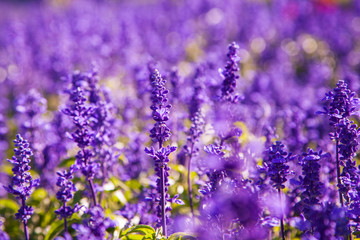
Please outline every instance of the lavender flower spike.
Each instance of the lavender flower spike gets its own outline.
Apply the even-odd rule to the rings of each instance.
[[[239,62],[239,58],[237,52],[239,48],[238,44],[234,42],[229,45],[229,51],[227,55],[228,59],[225,69],[224,69],[220,72],[224,79],[223,81],[221,90],[222,94],[221,98],[228,101],[233,102],[237,102],[238,98],[238,95],[233,96],[233,92],[235,91],[236,86],[236,82],[239,77],[239,68],[237,65],[238,60]]]
[[[187,139],[187,143],[184,147],[185,152],[188,157],[187,164],[188,171],[187,178],[189,200],[192,216],[194,217],[193,203],[192,196],[191,174],[191,163],[192,157],[196,155],[199,151],[199,150],[195,145],[199,140],[200,136],[203,134],[204,130],[205,121],[200,109],[199,109],[191,119],[192,123],[190,128],[187,134],[188,135]]]
[[[79,168],[88,181],[90,188],[94,205],[97,205],[97,198],[93,182],[93,180],[99,168],[99,163],[94,162],[92,158],[93,157],[93,153],[89,148],[94,137],[94,133],[92,131],[90,127],[89,119],[93,110],[90,106],[86,105],[86,98],[83,90],[79,87],[73,86],[77,88],[71,90],[70,97],[72,103],[67,107],[69,108],[64,109],[63,113],[71,117],[76,128],[75,132],[71,133],[71,137],[77,144],[80,149],[76,155],[76,164]]]
[[[337,182],[339,187],[343,184],[340,178],[340,165],[345,165],[342,163],[342,159],[339,159],[340,149],[340,135],[343,130],[341,129],[347,125],[342,123],[351,115],[355,115],[356,109],[359,104],[359,99],[355,97],[355,93],[348,89],[347,84],[343,80],[339,80],[336,88],[332,91],[328,92],[323,100],[330,100],[329,107],[324,107],[325,112],[317,112],[321,114],[325,114],[329,116],[330,125],[333,128],[330,134],[330,138],[336,142],[336,154],[337,176]],[[342,207],[344,205],[343,196],[339,188],[339,198]]]
[[[151,76],[151,82],[153,89],[151,99],[153,104],[151,105],[152,113],[153,118],[156,122],[154,126],[150,131],[151,135],[150,136],[155,143],[158,142],[159,144],[159,148],[161,148],[163,143],[169,139],[171,135],[169,128],[167,127],[165,123],[169,118],[169,116],[171,105],[167,104],[168,100],[166,96],[168,91],[165,87],[166,82],[161,76],[158,70],[156,68]]]
[[[163,147],[163,143],[169,139],[171,135],[170,131],[165,122],[169,119],[169,111],[172,105],[167,104],[168,100],[166,96],[168,91],[165,87],[166,82],[161,76],[158,70],[156,68],[151,76],[151,82],[153,89],[151,98],[153,105],[149,108],[153,109],[152,116],[156,123],[149,133],[154,143],[158,143],[160,149],[156,150],[153,147],[149,148],[145,148],[145,152],[155,160],[155,170],[158,177],[157,182],[157,189],[160,196],[160,203],[158,207],[158,215],[163,230],[163,234],[167,237],[166,216],[166,211],[170,209],[166,206],[167,202],[171,201],[167,192],[169,184],[168,179],[170,169],[167,165],[170,153],[175,151],[177,147]]]
[[[268,153],[264,160],[264,164],[268,169],[268,175],[270,178],[274,188],[276,188],[278,191],[280,201],[281,203],[281,189],[285,188],[284,184],[287,180],[287,177],[290,172],[289,167],[286,163],[290,160],[291,153],[289,154],[284,151],[284,145],[280,141],[276,141],[276,143],[272,145],[266,153]],[[282,240],[285,240],[285,233],[283,219],[283,214],[282,214],[280,223],[281,223]]]
[[[30,158],[33,154],[32,150],[29,147],[28,141],[24,139],[18,134],[14,142],[16,147],[14,150],[15,156],[8,160],[8,161],[14,165],[12,169],[14,176],[12,176],[13,184],[8,186],[9,187],[4,187],[8,192],[14,195],[21,200],[21,207],[16,215],[15,213],[16,219],[22,220],[24,227],[24,232],[26,240],[30,239],[27,226],[27,221],[33,213],[33,209],[31,206],[27,206],[25,202],[27,198],[29,198],[35,188],[39,185],[40,179],[33,180],[31,174],[28,172],[31,168],[29,164],[30,162]]]

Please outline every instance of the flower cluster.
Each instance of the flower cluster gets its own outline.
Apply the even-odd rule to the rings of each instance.
[[[45,142],[39,141],[43,137],[41,131],[41,125],[45,124],[44,120],[42,116],[47,110],[47,101],[36,89],[31,89],[30,91],[22,95],[17,99],[17,103],[16,110],[20,120],[21,120],[21,125],[20,127],[22,135],[28,140],[34,152],[35,158],[35,166],[37,170],[42,170],[44,166],[44,159],[40,152],[44,149]]]
[[[267,168],[268,177],[269,177],[274,187],[279,190],[285,188],[284,184],[287,180],[287,178],[290,172],[289,167],[289,166],[285,164],[288,163],[291,158],[291,153],[288,154],[288,153],[284,151],[284,145],[279,141],[277,141],[266,151],[266,155],[264,159],[264,164]]]
[[[5,187],[7,191],[23,201],[30,197],[32,193],[34,188],[36,188],[39,184],[40,179],[33,180],[31,175],[29,171],[31,169],[30,165],[30,158],[33,154],[31,148],[30,150],[28,141],[24,139],[18,134],[14,142],[16,147],[14,150],[15,156],[8,160],[12,164],[15,166],[12,169],[14,175],[12,178],[14,184]],[[27,206],[27,210],[24,209],[24,213],[26,212],[30,215],[23,215],[19,212],[18,218],[22,219],[23,222],[30,217],[31,213],[30,214],[29,209]]]
[[[144,149],[146,150],[144,151],[154,160],[155,164],[155,170],[156,174],[158,177],[156,181],[157,185],[157,190],[160,195],[164,194],[164,196],[160,197],[165,199],[165,205],[170,199],[170,195],[168,194],[169,180],[168,180],[170,168],[168,165],[169,159],[169,155],[177,149],[176,147],[172,147],[169,146],[161,148],[160,149],[156,151],[153,147]],[[165,211],[163,212],[161,203],[162,199],[157,198],[156,201],[160,202],[160,203],[157,209],[157,214],[160,220]],[[172,208],[167,208],[168,211]]]
[[[325,113],[329,115],[330,119],[330,124],[334,127],[333,132],[330,133],[330,138],[336,141],[336,152],[337,174],[337,185],[339,189],[339,197],[341,205],[344,206],[344,198],[345,200],[345,205],[349,207],[349,211],[353,213],[358,211],[359,196],[357,193],[358,187],[360,180],[360,173],[353,158],[356,156],[358,145],[359,130],[356,124],[348,119],[350,116],[355,114],[355,111],[359,103],[359,99],[355,97],[355,93],[348,89],[346,83],[342,80],[340,80],[335,89],[326,94],[325,100],[331,100],[329,109],[325,108]],[[350,214],[349,219],[353,219],[355,223],[354,224],[358,229],[359,219],[352,214]],[[340,165],[344,167],[341,172]]]
[[[77,232],[77,239],[82,240],[106,239],[106,230],[109,228],[114,227],[114,222],[110,219],[109,218],[105,218],[104,211],[100,206],[94,206],[89,209],[88,209],[87,213],[89,216],[89,218],[85,219],[83,223],[84,224],[78,224],[74,225],[74,228]]]
[[[93,181],[100,166],[100,164],[92,160],[94,154],[90,147],[92,142],[94,138],[94,133],[90,126],[90,118],[93,111],[92,107],[86,104],[87,99],[84,92],[82,88],[78,86],[84,79],[82,75],[78,73],[74,73],[72,77],[72,84],[73,88],[70,91],[70,99],[72,103],[66,108],[63,111],[63,113],[70,116],[75,126],[75,132],[71,133],[71,139],[77,144],[80,149],[76,155],[76,164],[88,181],[89,183],[93,201],[94,204],[97,205],[97,200],[96,193],[94,187]]]
[[[311,149],[309,149],[304,153],[300,157],[299,162],[302,167],[302,176],[299,176],[302,190],[301,197],[301,202],[300,202],[302,210],[301,211],[304,215],[306,219],[313,223],[312,215],[314,210],[315,209],[319,208],[320,201],[323,195],[324,191],[324,184],[320,180],[320,165],[319,161],[322,159],[326,160],[326,158],[330,156],[321,152],[317,152]]]
[[[14,195],[21,200],[21,207],[15,215],[17,219],[21,220],[24,224],[25,234],[28,240],[27,226],[27,222],[30,218],[33,213],[33,209],[31,206],[27,206],[25,202],[30,196],[35,188],[39,185],[40,179],[33,180],[31,175],[29,171],[31,169],[30,165],[30,158],[33,154],[31,148],[30,150],[28,141],[24,139],[18,134],[14,140],[15,146],[14,150],[15,156],[8,160],[12,164],[15,166],[12,169],[14,175],[12,178],[13,183],[5,188],[8,192]]]
[[[77,204],[73,207],[65,205],[73,198],[74,194],[72,193],[77,191],[77,189],[72,181],[73,177],[73,175],[78,169],[77,170],[77,165],[72,165],[69,170],[70,171],[63,170],[65,171],[58,171],[57,174],[58,176],[56,185],[61,189],[57,192],[56,197],[59,201],[63,203],[63,204],[59,209],[54,212],[58,215],[59,215],[60,220],[63,218],[67,218],[71,217],[73,213],[77,212],[79,209],[79,205]]]
[[[360,1],[323,0],[303,1],[298,0],[244,1],[235,0],[181,1],[156,1],[62,0],[0,1],[0,69],[0,155],[4,157],[9,154],[10,139],[20,132],[34,153],[29,164],[13,164],[25,175],[23,189],[10,183],[9,163],[0,160],[0,183],[19,200],[0,186],[0,238],[20,239],[24,232],[26,239],[161,239],[230,239],[239,240],[300,238],[305,239],[351,239],[360,233],[360,175],[358,150],[359,134],[357,108],[360,102],[353,92],[359,92]],[[321,97],[334,83],[335,89],[326,94],[326,123],[314,113],[321,107]],[[21,195],[29,189],[29,195],[37,184],[28,174],[41,176],[41,186],[23,201]],[[116,220],[118,226],[114,227],[106,217]],[[14,214],[25,222],[15,221]],[[183,231],[194,236],[184,236]],[[345,80],[335,82],[338,77]]]
[[[21,125],[22,130],[28,138],[33,136],[33,132],[37,127],[41,125],[41,121],[38,119],[40,115],[46,112],[47,108],[47,100],[43,97],[41,95],[37,90],[32,89],[27,93],[18,98],[17,102],[16,111],[21,114],[23,114],[25,118]]]
[[[170,130],[165,123],[169,118],[169,116],[171,105],[167,104],[168,100],[166,94],[167,96],[168,91],[165,87],[166,82],[161,76],[158,70],[156,68],[151,76],[151,84],[153,88],[151,95],[151,99],[153,104],[151,105],[152,115],[153,118],[156,122],[154,126],[150,131],[150,136],[154,142],[159,142],[160,145],[169,139],[171,135]]]
[[[184,147],[186,154],[191,155],[196,154],[199,150],[199,149],[195,147],[196,142],[198,142],[200,137],[203,133],[204,131],[204,127],[205,123],[203,113],[202,115],[201,111],[197,111],[193,117],[191,119],[192,123],[190,128],[188,132],[187,133],[187,141],[188,143]]]
[[[320,113],[327,114],[329,117],[330,125],[336,129],[329,135],[333,139],[339,139],[339,133],[338,131],[340,127],[340,121],[345,118],[347,118],[355,113],[356,108],[359,103],[359,99],[355,97],[355,93],[348,89],[347,85],[344,80],[339,80],[336,88],[332,91],[328,92],[323,100],[330,101],[329,107],[324,107],[325,112],[318,112]]]
[[[227,56],[228,57],[228,61],[226,65],[224,70],[220,71],[224,79],[222,85],[221,91],[222,93],[221,98],[231,102],[235,102],[237,101],[239,96],[235,94],[233,97],[233,92],[235,91],[237,78],[238,80],[239,78],[239,66],[238,68],[237,63],[239,60],[238,54],[237,52],[239,48],[238,44],[234,42],[229,45],[228,49],[229,49]]]
[[[98,168],[98,164],[91,161],[91,157],[93,156],[92,150],[88,149],[94,137],[93,133],[89,125],[89,118],[91,113],[93,109],[85,104],[86,100],[83,90],[79,87],[78,87],[72,91],[70,98],[73,103],[70,107],[65,109],[63,112],[68,115],[72,117],[73,122],[76,128],[75,132],[71,134],[71,137],[74,142],[76,142],[81,151],[78,152],[76,156],[77,162],[76,162],[79,167],[84,175],[89,180],[94,178]]]
[[[170,168],[168,167],[169,155],[177,149],[176,147],[163,147],[163,143],[169,139],[171,134],[169,129],[165,123],[169,118],[169,112],[171,105],[167,104],[168,100],[166,96],[168,91],[165,87],[166,82],[161,76],[158,70],[156,68],[151,76],[151,83],[153,87],[151,96],[152,102],[151,109],[153,118],[156,122],[154,126],[150,131],[150,136],[154,143],[159,143],[159,149],[155,150],[153,147],[149,148],[145,148],[145,152],[151,157],[152,157],[155,163],[155,170],[158,177],[157,182],[157,188],[160,198],[155,200],[159,201],[158,214],[159,219],[158,224],[162,226],[164,235],[167,236],[166,221],[166,212],[172,209],[165,206],[169,200],[170,202],[170,195],[167,193],[169,184],[168,181],[169,172]]]

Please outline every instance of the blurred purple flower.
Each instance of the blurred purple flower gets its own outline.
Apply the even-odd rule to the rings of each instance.
[[[88,209],[87,213],[89,216],[89,218],[85,219],[83,223],[81,224],[74,224],[73,227],[76,230],[77,234],[77,239],[82,240],[90,240],[105,239],[105,238],[107,234],[106,229],[115,227],[115,225],[113,221],[109,218],[105,217],[104,210],[99,206],[94,206],[89,209]]]

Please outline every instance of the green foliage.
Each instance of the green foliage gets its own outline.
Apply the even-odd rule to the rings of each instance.
[[[6,211],[7,212],[16,213],[18,211],[19,207],[19,206],[16,201],[15,201],[11,199],[0,199],[0,205],[1,207],[0,212],[2,216],[4,216]]]
[[[64,229],[64,221],[62,220],[56,220],[50,225],[50,229],[49,230],[45,236],[44,240],[51,240],[58,236]],[[71,224],[79,222],[79,219],[73,218],[75,219],[72,219],[68,220],[68,227],[72,226],[71,225]]]
[[[154,229],[154,228],[151,227],[146,225],[138,225],[125,230],[126,231],[121,232],[120,237],[121,240],[155,240],[156,238],[156,233]]]
[[[168,240],[195,240],[197,239],[193,236],[186,233],[178,232],[179,233],[175,233],[169,236]]]
[[[70,157],[66,159],[65,159],[62,161],[61,162],[58,166],[58,167],[63,168],[61,167],[68,168],[75,163],[76,158],[74,157]]]

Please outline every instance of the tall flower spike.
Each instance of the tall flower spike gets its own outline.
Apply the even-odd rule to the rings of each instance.
[[[329,157],[329,154],[322,154],[322,152],[316,152],[309,148],[306,153],[303,153],[300,157],[299,162],[302,167],[302,176],[300,179],[301,185],[303,189],[301,196],[302,201],[300,202],[303,214],[308,221],[310,221],[313,228],[316,224],[313,219],[314,209],[320,208],[320,200],[322,196],[324,189],[324,184],[320,182],[320,166],[319,161],[323,158]]]
[[[287,177],[290,172],[289,173],[289,168],[290,167],[285,164],[289,161],[291,155],[284,151],[284,146],[280,141],[276,141],[269,149],[266,153],[267,153],[267,155],[264,160],[264,164],[266,164],[268,168],[268,176],[270,177],[272,184],[273,182],[273,187],[279,190],[280,190],[286,187],[283,184],[287,181]]]
[[[192,197],[191,173],[191,163],[192,157],[198,153],[199,152],[199,148],[195,146],[196,142],[198,142],[201,135],[203,134],[205,122],[201,110],[198,110],[195,114],[191,119],[192,120],[192,124],[187,134],[188,135],[187,139],[187,143],[184,147],[185,152],[188,158],[187,163],[188,172],[187,175],[188,190],[189,196],[189,201],[192,215],[194,216],[193,204]]]
[[[339,199],[342,206],[344,205],[342,192],[345,189],[341,189],[343,186],[340,176],[340,165],[346,165],[342,162],[344,158],[339,158],[339,153],[344,150],[348,147],[352,148],[354,146],[346,146],[340,142],[345,140],[340,140],[340,135],[344,136],[344,134],[342,133],[348,124],[344,124],[344,120],[346,122],[348,117],[355,114],[355,110],[359,104],[359,99],[355,97],[355,93],[348,89],[347,84],[343,80],[339,80],[336,88],[332,91],[328,92],[323,100],[327,100],[330,101],[329,107],[324,107],[325,112],[317,112],[323,114],[327,114],[329,117],[330,124],[333,128],[331,133],[329,134],[331,139],[335,140],[336,144],[337,184],[339,188]]]
[[[339,80],[336,87],[333,91],[329,91],[326,95],[323,101],[328,100],[330,101],[329,107],[324,107],[325,112],[318,112],[329,115],[330,125],[335,127],[335,131],[339,126],[337,125],[340,123],[341,119],[346,118],[350,116],[355,114],[356,106],[359,105],[359,99],[355,97],[355,93],[348,89],[347,85],[343,80]],[[330,134],[332,139],[336,139],[338,137],[336,131]]]
[[[228,59],[225,69],[221,70],[221,75],[222,75],[224,79],[222,85],[221,91],[222,93],[221,98],[228,101],[232,102],[236,102],[238,99],[238,95],[233,95],[234,90],[235,92],[237,78],[238,80],[239,78],[239,68],[237,64],[239,60],[238,54],[237,52],[239,48],[238,44],[234,42],[230,44],[228,48],[229,50],[227,55]]]
[[[269,176],[274,188],[276,188],[278,191],[280,202],[281,204],[281,189],[285,188],[284,184],[287,180],[287,176],[290,174],[289,167],[286,163],[290,160],[291,153],[289,154],[284,151],[284,146],[281,142],[277,141],[269,149],[266,153],[266,156],[264,160],[264,164],[268,170],[268,176]],[[282,239],[285,240],[285,233],[283,219],[283,212],[280,220]]]
[[[73,88],[70,92],[70,99],[72,102],[67,108],[63,110],[63,113],[70,116],[72,119],[76,129],[71,135],[72,140],[77,143],[77,144],[80,149],[76,155],[76,164],[86,178],[88,180],[94,205],[97,205],[97,198],[93,181],[97,172],[99,168],[99,163],[92,161],[93,153],[89,148],[94,138],[94,134],[90,126],[89,120],[91,116],[93,109],[89,106],[86,103],[87,98],[86,98],[83,90],[79,87],[78,88],[74,83]]]
[[[154,126],[150,131],[151,135],[150,136],[154,142],[159,142],[159,145],[168,140],[171,136],[170,129],[166,126],[165,122],[169,119],[169,116],[171,105],[166,102],[168,102],[167,95],[168,91],[165,87],[166,82],[161,76],[158,70],[156,68],[151,76],[151,84],[153,88],[151,97],[152,103],[151,107],[152,111],[152,117],[156,122]]]
[[[152,103],[151,107],[152,111],[152,117],[156,122],[154,126],[150,131],[150,136],[154,143],[158,143],[160,149],[156,150],[153,147],[149,148],[145,148],[145,152],[151,157],[152,157],[155,163],[155,170],[158,177],[157,182],[157,189],[160,196],[158,210],[158,216],[159,218],[158,225],[162,225],[163,233],[167,237],[166,212],[171,210],[171,207],[166,207],[167,203],[172,201],[167,193],[169,184],[168,181],[169,172],[170,168],[168,167],[169,157],[170,153],[175,151],[177,147],[163,147],[163,143],[169,139],[171,135],[170,130],[165,123],[169,118],[169,111],[172,105],[167,104],[168,100],[166,96],[168,91],[165,87],[166,82],[161,76],[158,70],[156,68],[151,76],[151,83],[153,88],[151,97]]]
[[[116,168],[113,166],[117,164],[118,155],[114,147],[116,140],[117,132],[113,127],[116,122],[114,115],[115,108],[111,102],[111,100],[107,98],[105,89],[100,88],[99,81],[99,77],[96,69],[94,69],[89,73],[88,73],[86,78],[88,85],[87,93],[88,93],[89,102],[93,110],[92,109],[90,116],[91,120],[90,125],[91,129],[95,132],[94,139],[91,144],[93,148],[94,155],[93,157],[94,161],[100,164],[101,172],[96,175],[100,178],[102,187],[107,181]],[[100,197],[100,202],[104,194],[101,190]]]
[[[353,159],[356,155],[359,146],[358,139],[360,135],[360,131],[355,123],[345,118],[340,121],[339,126],[339,138],[338,151],[340,155],[339,159],[340,163],[343,167],[340,177],[341,182],[338,186],[341,193],[345,201],[345,205],[349,208],[348,217],[351,221],[351,225],[355,228],[356,233],[360,227],[360,219],[359,214],[360,204],[360,172],[356,165],[356,160]]]
[[[28,171],[31,169],[30,165],[30,158],[33,154],[32,150],[29,147],[28,141],[24,139],[18,134],[14,142],[16,147],[14,150],[15,156],[8,160],[8,161],[14,165],[12,169],[14,175],[12,178],[13,184],[8,186],[9,187],[4,187],[8,192],[14,195],[21,200],[21,207],[16,215],[16,219],[22,220],[24,227],[24,233],[27,240],[29,239],[29,235],[27,227],[27,221],[33,213],[33,209],[31,206],[27,206],[25,202],[27,198],[29,198],[35,188],[39,185],[40,179],[33,180],[31,175]]]

